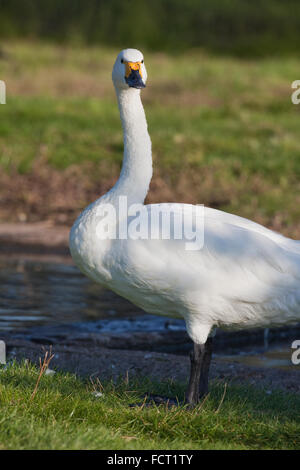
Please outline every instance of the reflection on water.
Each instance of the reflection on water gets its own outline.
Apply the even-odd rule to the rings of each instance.
[[[27,327],[31,325],[36,325],[85,321],[106,318],[130,317],[138,315],[141,311],[124,299],[122,299],[113,293],[92,282],[80,273],[75,266],[54,263],[34,262],[22,260],[18,262],[0,262],[0,330],[8,330]]]
[[[246,365],[254,367],[265,368],[273,368],[285,370],[291,370],[300,371],[300,366],[296,364],[293,364],[291,359],[292,353],[291,346],[287,344],[285,348],[275,348],[269,351],[261,352],[259,354],[255,353],[251,354],[244,354],[223,356],[218,359],[227,362],[237,362]]]

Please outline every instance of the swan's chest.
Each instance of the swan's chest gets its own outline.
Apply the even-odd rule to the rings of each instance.
[[[106,285],[111,279],[110,273],[105,266],[105,259],[109,250],[110,240],[101,240],[98,235],[97,219],[93,210],[87,208],[78,218],[75,222],[70,232],[69,244],[72,257],[75,264],[83,273],[96,282]]]
[[[103,285],[129,300],[136,305],[148,312],[157,314],[178,317],[182,317],[178,310],[179,305],[173,300],[171,294],[167,295],[163,286],[148,277],[142,269],[136,263],[137,254],[132,243],[130,243],[126,240],[105,240],[97,238],[97,225],[93,217],[88,213],[83,213],[77,220],[71,230],[70,237],[70,250],[74,261],[78,268],[87,276],[94,281]]]

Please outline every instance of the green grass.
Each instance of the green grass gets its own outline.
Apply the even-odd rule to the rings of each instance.
[[[43,376],[34,399],[30,400],[39,372],[34,366],[25,364],[19,365],[14,363],[0,373],[0,449],[200,449],[299,449],[300,413],[300,397],[289,393],[274,392],[270,395],[263,390],[242,386],[228,386],[224,397],[224,385],[213,383],[208,399],[192,411],[182,407],[167,410],[164,406],[149,408],[130,408],[128,404],[140,400],[139,395],[146,391],[183,397],[184,384],[166,382],[161,384],[145,379],[127,383],[120,379],[116,385],[110,382],[101,385],[83,380],[69,374],[57,373],[53,376]],[[93,394],[96,389],[104,394],[97,398]]]
[[[291,83],[299,77],[299,58],[272,58],[261,60],[244,60],[211,55],[195,50],[175,57],[145,51],[145,62],[148,69],[148,85],[142,94],[153,145],[154,169],[154,185],[149,195],[150,201],[172,200],[205,204],[251,218],[293,237],[300,237],[300,170],[299,107],[291,103]],[[7,43],[2,47],[5,53],[0,62],[0,78],[7,83],[7,104],[0,106],[0,167],[8,173],[15,171],[28,176],[37,162],[60,172],[72,167],[82,168],[82,177],[90,180],[89,191],[83,205],[99,194],[109,175],[116,179],[122,160],[122,135],[117,106],[111,79],[111,68],[118,50],[98,47],[66,47],[52,46],[42,43]]]

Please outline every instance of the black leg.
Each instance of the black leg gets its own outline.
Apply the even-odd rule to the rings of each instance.
[[[209,337],[206,342],[205,345],[204,357],[203,358],[200,378],[199,391],[199,397],[200,399],[207,395],[208,393],[208,386],[209,372],[212,355],[213,345],[213,338]]]
[[[205,345],[199,345],[194,343],[193,351],[191,351],[190,356],[190,362],[191,364],[190,369],[190,373],[189,384],[187,389],[186,398],[186,402],[189,404],[196,404],[199,400],[199,387],[201,371],[202,361],[204,354]]]
[[[194,343],[194,347],[190,357],[191,359],[191,366],[189,383],[184,403],[182,404],[196,405],[202,397],[203,398],[208,392],[208,381],[209,371],[212,354],[212,338],[208,338],[205,344],[199,345]],[[179,404],[176,399],[170,398],[163,396],[147,394],[143,397],[145,401],[130,405],[131,407],[138,406],[151,406],[154,404],[158,405],[165,404],[168,406],[176,406]]]
[[[195,405],[199,402],[200,398],[204,397],[208,392],[208,381],[209,369],[211,360],[212,352],[212,338],[208,338],[205,344],[198,345],[194,343],[194,347],[191,353],[191,366],[189,383],[186,395],[186,403],[193,405]]]

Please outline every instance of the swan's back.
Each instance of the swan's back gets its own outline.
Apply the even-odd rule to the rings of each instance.
[[[228,213],[215,209],[205,207],[205,219],[209,219],[216,220],[237,226],[263,235],[272,240],[276,243],[283,248],[287,250],[295,253],[300,255],[300,242],[286,237],[257,223],[245,218],[232,214]]]

